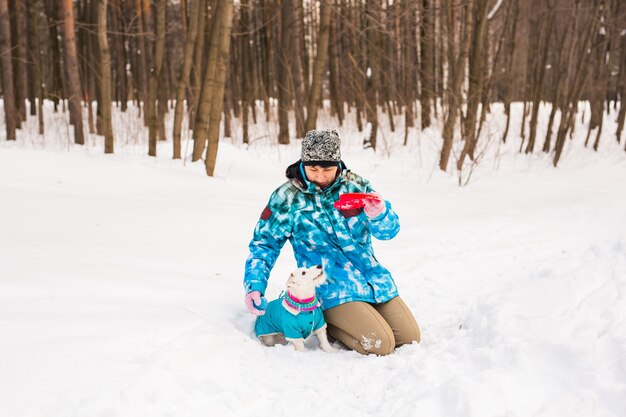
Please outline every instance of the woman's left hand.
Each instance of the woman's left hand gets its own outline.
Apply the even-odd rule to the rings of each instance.
[[[377,199],[363,199],[364,206],[364,210],[366,214],[369,218],[375,218],[379,216],[386,211],[386,207],[385,200],[377,193],[371,193],[379,198]]]

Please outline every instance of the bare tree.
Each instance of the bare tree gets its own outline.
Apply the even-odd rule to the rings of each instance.
[[[539,110],[541,103],[542,93],[544,89],[544,82],[551,42],[551,37],[554,32],[554,19],[555,17],[554,6],[549,0],[546,2],[548,17],[541,25],[539,37],[539,43],[537,51],[540,55],[533,60],[535,66],[532,70],[531,93],[532,106],[529,137],[526,153],[532,153],[534,149],[536,139],[538,116],[539,118]]]
[[[278,142],[281,144],[289,144],[290,140],[289,135],[289,120],[288,116],[292,101],[291,86],[291,66],[294,22],[295,18],[293,1],[289,0],[283,0],[281,6],[281,35],[278,58],[278,109],[279,129]]]
[[[441,170],[446,171],[452,148],[453,141],[454,129],[461,106],[462,100],[461,94],[462,94],[461,88],[463,83],[467,58],[472,36],[473,22],[473,10],[474,0],[467,0],[463,8],[465,16],[464,28],[461,33],[460,40],[461,45],[457,57],[453,51],[455,51],[453,34],[454,34],[455,17],[454,10],[451,4],[451,0],[447,0],[446,7],[447,17],[449,52],[449,64],[454,63],[452,73],[449,77],[448,88],[448,108],[446,117],[444,123],[444,129],[442,134],[443,142],[439,165]]]
[[[159,128],[159,120],[156,107],[156,103],[160,78],[162,74],[165,43],[165,17],[167,0],[158,0],[156,7],[156,25],[154,47],[153,66],[150,73],[148,101],[146,105],[146,113],[149,123],[149,156],[156,156],[157,148],[156,150]],[[149,15],[144,8],[144,14]]]
[[[194,145],[192,159],[193,162],[201,159],[206,149],[207,135],[213,102],[213,97],[214,85],[216,85],[216,75],[218,63],[218,49],[221,26],[218,22],[217,16],[223,13],[224,2],[219,1],[217,4],[211,23],[210,42],[208,48],[207,59],[207,63],[202,82],[195,117],[195,122],[193,130]]]
[[[423,130],[431,125],[431,106],[435,92],[434,83],[435,75],[434,56],[435,50],[434,27],[434,10],[431,0],[421,0],[421,6],[420,15],[421,19],[420,32],[420,72],[421,92],[420,96],[421,112],[421,126]]]
[[[39,10],[40,6],[39,0],[29,0],[28,9],[29,13],[28,17],[29,21],[29,41],[30,45],[29,49],[31,61],[33,62],[33,98],[37,98],[38,131],[40,135],[44,135],[43,101],[45,94],[42,79],[42,56],[40,38]]]
[[[457,163],[457,168],[461,170],[464,162],[464,158],[469,155],[473,160],[473,149],[475,148],[476,136],[476,127],[478,107],[482,97],[485,74],[484,61],[487,25],[487,0],[476,0],[475,7],[473,11],[468,10],[468,13],[474,13],[475,26],[472,35],[471,51],[469,55],[469,84],[468,99],[464,133],[465,141],[463,149]]]
[[[219,36],[216,40],[211,40],[210,48],[216,48],[217,52],[216,73],[215,80],[211,94],[213,102],[211,106],[211,110],[208,133],[208,144],[205,164],[207,175],[212,176],[214,174],[219,142],[219,126],[222,113],[223,100],[227,66],[229,55],[233,13],[233,0],[223,0],[221,6],[216,11],[213,24],[219,26],[218,30]]]
[[[181,133],[183,114],[184,100],[185,90],[189,81],[191,69],[193,53],[198,33],[198,22],[201,17],[200,8],[201,0],[190,0],[191,10],[190,20],[190,25],[186,33],[183,62],[179,75],[176,93],[176,103],[174,119],[173,134],[173,159],[181,159]]]
[[[557,166],[563,150],[567,134],[572,128],[574,116],[576,114],[582,86],[586,77],[588,65],[587,53],[594,35],[597,31],[600,20],[600,14],[598,9],[591,9],[591,11],[586,29],[576,34],[579,38],[578,58],[573,62],[574,68],[570,84],[566,96],[565,105],[561,113],[561,118],[555,144],[555,152],[552,165]]]
[[[621,138],[626,119],[626,33],[621,33],[621,53],[619,75],[619,81],[618,88],[620,92],[620,108],[618,116],[618,122],[616,134],[617,143],[621,143]],[[625,12],[623,16],[626,16]]]
[[[13,21],[11,25],[12,35],[14,66],[15,70],[13,73],[14,78],[16,107],[19,116],[17,127],[20,127],[21,121],[26,121],[26,106],[25,106],[27,91],[27,76],[26,65],[27,61],[26,56],[27,45],[26,28],[26,14],[24,0],[12,0],[12,5],[14,9]]]
[[[13,75],[11,51],[11,38],[9,14],[7,0],[0,0],[0,58],[2,61],[2,72],[5,118],[7,140],[16,140],[16,116],[15,100],[13,88]]]
[[[330,32],[330,20],[331,6],[328,0],[320,0],[320,20],[319,33],[317,41],[317,54],[313,66],[313,74],[307,104],[307,116],[305,124],[305,132],[315,129],[316,125],[318,110],[321,102],[322,94],[322,82],[324,70],[328,56],[328,47]]]
[[[64,56],[65,70],[68,78],[66,86],[66,93],[69,101],[70,121],[74,126],[75,143],[80,144],[85,144],[83,128],[81,104],[81,95],[82,91],[78,63],[76,43],[73,4],[73,0],[60,0],[59,12],[63,21]]]
[[[365,96],[366,94],[366,104],[365,102],[367,120],[370,126],[369,137],[365,139],[364,147],[371,147],[376,151],[378,127],[378,106],[379,100],[378,95],[381,67],[381,51],[382,47],[381,42],[380,12],[381,8],[380,0],[367,0],[365,5],[366,27],[365,33],[367,49],[367,66]]]
[[[105,141],[104,153],[114,153],[114,141],[111,117],[111,63],[108,39],[107,38],[107,6],[108,0],[98,0],[98,23],[97,28],[101,62],[101,79],[100,81],[101,99],[97,107],[101,110],[102,121],[102,125]]]

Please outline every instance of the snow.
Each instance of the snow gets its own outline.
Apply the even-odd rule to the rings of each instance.
[[[253,318],[245,309],[241,282],[248,243],[255,223],[271,191],[283,181],[284,166],[298,158],[298,143],[281,148],[271,144],[271,125],[256,125],[249,148],[230,139],[221,140],[216,177],[206,178],[203,165],[170,160],[171,143],[159,143],[159,158],[146,157],[145,134],[130,115],[116,114],[118,141],[115,155],[103,156],[102,139],[91,136],[85,148],[70,144],[66,126],[47,111],[46,139],[36,137],[36,120],[30,119],[14,144],[0,140],[0,403],[3,415],[15,417],[238,416],[288,416],[293,412],[353,416],[413,416],[602,417],[626,415],[626,185],[626,156],[614,137],[614,115],[607,117],[598,153],[582,146],[586,132],[581,121],[574,139],[567,143],[559,169],[552,168],[550,155],[519,155],[519,105],[505,146],[498,141],[504,120],[498,107],[484,131],[490,140],[468,186],[459,188],[457,175],[438,172],[439,126],[411,134],[409,147],[402,147],[403,129],[379,136],[379,153],[361,149],[362,136],[349,121],[341,128],[343,158],[354,171],[364,174],[395,207],[403,227],[396,239],[375,243],[378,259],[394,273],[401,294],[422,327],[423,342],[402,347],[389,357],[367,357],[343,350],[336,354],[322,353],[313,337],[304,355],[288,347],[264,348],[252,335]],[[270,300],[278,295],[295,264],[287,244],[273,272],[268,291]],[[539,130],[544,129],[549,110],[543,107]],[[320,125],[335,126],[324,113]]]

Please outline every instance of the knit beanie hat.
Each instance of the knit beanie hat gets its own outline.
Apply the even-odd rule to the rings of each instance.
[[[337,130],[331,129],[326,130],[312,130],[308,132],[302,142],[301,151],[301,158],[303,165],[337,166],[341,163],[340,140]]]

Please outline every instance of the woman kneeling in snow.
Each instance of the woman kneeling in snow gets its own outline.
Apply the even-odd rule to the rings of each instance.
[[[256,226],[250,245],[250,253],[245,266],[244,286],[246,291],[245,301],[249,311],[256,316],[264,314],[262,299],[270,273],[286,240],[290,241],[299,268],[322,265],[327,278],[326,282],[318,288],[318,295],[330,335],[350,348],[363,354],[388,355],[399,345],[420,341],[420,330],[411,312],[401,298],[390,272],[376,261],[372,247],[371,236],[381,240],[391,240],[399,231],[399,221],[389,202],[378,198],[365,199],[361,208],[338,210],[334,205],[343,193],[374,193],[369,182],[347,169],[340,156],[340,138],[335,130],[313,131],[307,133],[302,143],[301,159],[287,168],[286,174],[288,181],[274,191]]]

